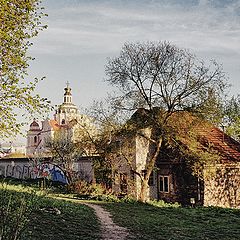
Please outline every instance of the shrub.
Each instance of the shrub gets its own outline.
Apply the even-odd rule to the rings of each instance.
[[[167,203],[162,200],[156,201],[158,200],[152,200],[148,202],[148,204],[156,207],[165,207],[172,208],[176,208],[181,206],[180,204],[176,202],[177,203]]]
[[[122,201],[120,202],[135,204],[135,203],[139,203],[136,199],[126,195],[127,196],[125,196],[119,200]]]
[[[110,189],[106,189],[103,185],[94,183],[95,184],[88,183],[82,180],[77,180],[68,186],[68,191],[71,193],[75,193],[77,197],[77,198],[91,200],[105,201],[112,202],[117,202],[119,201],[117,197],[114,195],[112,193]]]

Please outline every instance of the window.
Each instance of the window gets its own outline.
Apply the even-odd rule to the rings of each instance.
[[[62,119],[62,124],[65,124],[65,119]]]
[[[34,136],[34,143],[37,143],[37,136]]]
[[[162,192],[169,192],[169,176],[164,176],[160,175],[159,178],[159,191]]]
[[[135,172],[131,170],[130,171],[130,179],[133,180],[135,179]]]
[[[155,184],[154,181],[154,175],[153,171],[152,171],[149,177],[148,185],[151,186],[153,186]]]

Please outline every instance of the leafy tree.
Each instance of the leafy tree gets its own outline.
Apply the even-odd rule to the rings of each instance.
[[[224,117],[223,121],[222,126],[226,132],[228,134],[238,141],[240,141],[240,95],[233,97],[228,101],[227,102],[224,107]]]
[[[141,191],[139,200],[146,201],[146,196],[149,178],[160,152],[162,144],[165,139],[172,139],[179,134],[176,128],[173,132],[175,122],[173,117],[175,113],[186,112],[200,116],[205,119],[212,120],[218,117],[219,108],[221,105],[221,99],[227,86],[224,74],[221,67],[214,60],[207,65],[203,61],[199,61],[195,56],[185,49],[181,49],[167,42],[149,42],[145,43],[126,43],[123,47],[119,56],[109,60],[106,66],[107,81],[112,85],[118,88],[119,94],[115,99],[114,108],[131,112],[140,108],[148,110],[146,115],[142,118],[137,117],[131,124],[127,124],[126,131],[121,134],[133,134],[145,138],[153,147],[149,148],[148,160],[143,173],[139,172],[135,174],[141,175]],[[182,120],[179,113],[179,118],[174,118],[181,123],[187,122],[183,114]],[[150,127],[151,133],[142,130]]]
[[[53,163],[61,167],[61,168],[65,173],[68,179],[69,183],[71,183],[73,179],[73,166],[76,159],[82,154],[76,146],[74,142],[72,140],[72,132],[66,129],[61,129],[54,133],[54,138],[50,138],[46,140],[45,145],[45,146],[48,150],[53,160]]]
[[[48,106],[49,102],[45,99],[34,93],[34,91],[39,80],[35,79],[30,82],[26,82],[27,70],[29,66],[29,61],[34,59],[32,57],[28,56],[27,51],[32,44],[29,40],[38,35],[39,31],[40,31],[47,27],[41,24],[41,18],[46,15],[42,11],[43,9],[40,5],[40,0],[34,0],[18,1],[14,0],[0,0],[0,136],[7,136],[19,132],[22,123],[18,123],[16,110],[20,109],[26,113],[32,113],[37,110],[40,113]]]
[[[113,143],[115,140],[116,134],[122,127],[125,118],[123,116],[119,117],[119,110],[112,108],[111,104],[108,104],[113,100],[110,96],[104,101],[95,101],[91,107],[88,110],[87,114],[94,119],[94,123],[97,130],[95,133],[94,137],[88,137],[84,139],[84,142],[92,146],[95,150],[93,154],[99,156],[94,162],[94,170],[97,183],[98,182],[105,185],[109,189],[111,186],[113,176],[112,171],[113,173],[114,164],[113,164],[115,156],[117,150]]]
[[[68,178],[70,184],[74,179],[74,171],[73,166],[77,159],[82,156],[91,156],[97,153],[95,148],[96,134],[96,130],[90,119],[83,115],[80,119],[75,119],[71,120],[67,128],[61,128],[54,133],[54,137],[48,138],[45,143],[45,148],[49,151],[50,155],[53,159],[53,162],[62,168]]]

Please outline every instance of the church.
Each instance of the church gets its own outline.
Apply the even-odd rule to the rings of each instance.
[[[35,179],[44,177],[53,181],[57,181],[65,183],[67,182],[65,173],[59,168],[59,166],[51,162],[51,155],[49,151],[46,147],[46,142],[54,138],[56,133],[63,131],[69,133],[73,142],[81,141],[81,136],[85,131],[92,136],[96,133],[96,129],[91,118],[83,114],[80,114],[78,108],[72,101],[72,92],[68,82],[64,90],[63,101],[56,109],[52,119],[44,119],[41,123],[34,119],[27,133],[27,138],[26,155],[21,157],[9,158],[6,156],[0,159],[0,176],[24,179]],[[76,178],[84,180],[88,182],[94,182],[94,170],[93,166],[94,156],[87,154],[79,157],[74,163],[73,170]],[[39,164],[37,160],[40,157],[43,161]]]
[[[71,135],[74,142],[76,129],[83,128],[87,128],[92,135],[96,131],[94,126],[92,123],[91,119],[87,116],[79,113],[77,106],[72,102],[72,90],[69,86],[68,82],[64,90],[63,103],[57,106],[53,119],[46,119],[41,122],[41,126],[36,119],[33,120],[27,133],[27,142],[26,153],[28,157],[33,157],[37,155],[46,156],[48,155],[48,151],[45,146],[46,141],[49,139],[53,139],[56,132],[64,130],[69,132]]]

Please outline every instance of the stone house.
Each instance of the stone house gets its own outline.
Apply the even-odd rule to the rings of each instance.
[[[212,151],[214,151],[218,157],[217,163],[210,162],[205,164],[202,178],[196,176],[193,171],[188,159],[177,150],[163,145],[156,162],[155,167],[150,177],[149,182],[148,195],[149,199],[163,200],[169,202],[178,202],[184,205],[195,204],[209,206],[233,207],[240,208],[240,143],[228,136],[221,130],[208,124],[205,128],[195,128],[202,151],[211,146]],[[130,138],[121,136],[116,139],[116,144],[120,146],[115,155],[115,167],[113,170],[114,179],[113,190],[122,194],[128,194],[138,198],[140,193],[141,183],[141,178],[140,174],[144,174],[145,168],[150,155],[153,154],[153,147],[148,139],[142,136],[142,134],[137,134]],[[152,128],[143,128],[144,136],[150,137],[152,133]]]

